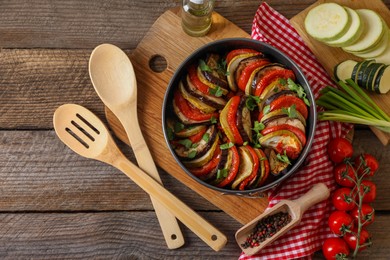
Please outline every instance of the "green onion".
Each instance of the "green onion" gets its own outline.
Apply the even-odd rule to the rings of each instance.
[[[326,110],[318,113],[318,120],[326,120],[365,125],[377,127],[379,129],[386,132],[390,132],[390,117],[382,110],[375,103],[353,80],[348,79],[345,81],[339,81],[338,85],[340,89],[333,88],[328,86],[321,90],[321,96],[316,101],[317,105],[322,107]]]

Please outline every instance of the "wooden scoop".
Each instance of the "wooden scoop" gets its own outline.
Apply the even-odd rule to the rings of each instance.
[[[291,229],[300,223],[303,213],[309,208],[313,205],[324,200],[328,198],[330,194],[329,190],[325,184],[320,183],[314,185],[308,192],[299,198],[295,200],[283,200],[278,203],[272,208],[267,210],[262,214],[254,219],[250,222],[238,230],[235,235],[238,244],[242,250],[246,255],[254,255],[262,249],[286,233]],[[247,237],[253,232],[258,222],[262,219],[268,216],[275,214],[279,212],[287,212],[291,217],[291,221],[272,236],[268,238],[264,241],[260,243],[258,247],[253,247],[243,248],[242,244],[246,241]]]
[[[217,252],[226,244],[227,240],[226,236],[167,190],[158,182],[131,162],[124,156],[115,143],[108,130],[101,120],[90,111],[81,106],[73,104],[67,104],[61,106],[55,111],[53,119],[54,127],[56,133],[62,142],[75,152],[84,157],[99,160],[115,167],[123,172],[139,186],[158,202],[167,209],[207,244]]]
[[[137,84],[135,75],[132,64],[126,54],[119,47],[109,44],[101,44],[94,49],[89,60],[89,72],[92,83],[97,93],[103,102],[115,115],[118,118],[125,130],[139,166],[142,170],[146,172],[156,180],[162,184],[159,174],[147,145],[145,141],[139,125],[137,111]],[[166,209],[159,203],[155,199],[151,198],[154,208],[168,248],[173,249],[181,247],[184,243],[184,238],[176,218]]]

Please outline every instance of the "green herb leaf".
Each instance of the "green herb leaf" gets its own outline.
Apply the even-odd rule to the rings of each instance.
[[[280,78],[279,80],[279,84],[282,85],[286,85],[287,83],[286,79],[284,78]]]
[[[264,115],[270,112],[270,105],[268,105],[263,108],[263,113]]]
[[[257,106],[258,108],[258,105],[261,101],[260,97],[251,95],[249,95],[246,100],[246,107],[251,111],[253,111]]]
[[[286,163],[290,165],[291,165],[291,163],[287,155],[286,156],[286,152],[285,150],[283,155],[279,154],[276,155],[278,156],[276,156],[279,161]]]
[[[204,60],[200,59],[199,61],[199,65],[202,72],[203,71],[212,72],[211,68],[208,66]]]
[[[223,91],[221,87],[219,86],[215,87],[217,88],[210,88],[209,90],[210,94],[214,95],[216,97],[221,97],[223,95]]]
[[[296,106],[294,103],[291,107],[285,108],[286,107],[282,108],[282,110],[286,115],[288,115],[289,118],[295,118],[297,117],[297,113]]]
[[[254,127],[252,129],[257,133],[258,133],[265,128],[265,125],[264,124],[259,122],[260,121],[254,121]]]
[[[223,179],[227,177],[228,173],[228,171],[225,167],[224,169],[219,169],[217,172],[217,177],[216,175],[217,180]]]
[[[218,122],[216,118],[213,116],[212,116],[210,120],[211,124],[216,124]]]
[[[307,106],[310,106],[310,103],[306,96],[306,93],[303,87],[299,84],[295,83],[292,79],[288,78],[287,81],[289,89],[297,93],[298,97],[302,99]]]
[[[229,72],[227,70],[227,63],[225,59],[221,59],[218,63],[217,66],[217,70],[222,74],[226,76],[228,76]]]
[[[205,142],[209,142],[210,136],[210,134],[206,132],[202,137],[202,138]]]
[[[191,140],[187,139],[184,139],[180,140],[177,142],[183,145],[188,149],[191,148],[192,144]]]
[[[222,144],[220,145],[220,149],[223,150],[228,149],[234,146],[235,145],[231,142],[227,142],[229,143]]]
[[[191,151],[188,155],[188,159],[189,158],[191,159],[195,157],[197,153],[196,150]]]
[[[243,147],[244,146],[248,145],[248,141],[246,141],[243,143]]]
[[[174,139],[174,132],[172,128],[168,127],[167,130],[167,135],[169,141],[170,139],[170,141]]]
[[[180,123],[181,122],[176,122],[174,126],[174,131],[175,133],[179,132],[185,128],[184,124]]]

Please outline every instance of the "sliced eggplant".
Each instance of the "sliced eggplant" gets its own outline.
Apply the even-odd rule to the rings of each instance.
[[[237,112],[236,122],[237,126],[237,127],[244,142],[251,142],[252,140],[252,123],[250,110],[246,107],[246,102],[247,98],[246,96],[242,96],[240,102]]]
[[[285,69],[285,66],[281,64],[277,63],[272,63],[264,66],[259,70],[258,70],[251,83],[251,87],[252,89],[251,93],[254,93],[256,89],[257,85],[265,75],[267,75],[268,72],[275,70],[280,70]]]
[[[284,173],[285,173],[289,165],[288,163],[282,161],[277,158],[277,153],[273,150],[272,149],[269,155],[269,160],[270,170],[271,174],[275,176],[279,176]]]
[[[297,110],[294,117],[289,117],[283,109],[277,109],[275,110],[270,112],[266,114],[261,118],[260,123],[262,123],[265,125],[266,125],[271,121],[278,118],[286,118],[284,117],[291,118],[296,118],[300,120],[305,127],[306,127],[306,120]]]
[[[261,94],[260,97],[261,100],[265,100],[270,96],[281,91],[285,90],[289,90],[289,88],[286,80],[282,79],[276,79],[268,85]]]
[[[281,90],[277,92],[271,93],[271,95],[266,99],[261,103],[263,103],[263,107],[272,104],[270,103],[279,97],[286,95],[297,96],[295,91],[289,90],[285,89],[287,90]]]
[[[224,172],[227,174],[232,165],[233,159],[233,153],[231,149],[223,149],[222,151],[224,152],[225,156],[224,161],[221,160],[217,168],[216,175],[215,173],[215,178],[210,178],[208,179],[211,184],[216,185],[222,181],[222,180],[227,177],[220,174],[219,176],[218,173],[219,170],[219,173]]]
[[[211,121],[209,119],[201,120],[193,120],[187,117],[182,113],[174,100],[173,99],[172,105],[173,103],[173,109],[175,113],[175,114],[183,124],[188,125],[204,123]]]
[[[266,147],[274,149],[277,153],[281,154],[285,154],[291,159],[297,159],[300,154],[302,150],[302,145],[297,136],[292,132],[288,130],[278,130],[260,137],[259,142],[262,147]]]
[[[167,127],[171,129],[175,136],[179,137],[180,138],[186,138],[194,135],[202,131],[203,131],[208,127],[205,125],[193,125],[195,126],[189,125],[185,125],[170,118],[170,119],[167,120]]]
[[[235,76],[235,71],[236,71],[238,67],[240,62],[245,59],[250,57],[258,55],[258,53],[244,53],[246,54],[241,54],[234,57],[232,59],[229,63],[227,69],[228,74],[227,78],[228,80],[228,84],[231,90],[236,91],[237,91],[237,86]]]
[[[211,146],[215,140],[217,135],[217,133],[215,125],[211,125],[204,134],[209,136],[209,139],[203,138],[197,143],[193,144],[192,143],[190,147],[183,146],[185,145],[178,146],[175,148],[175,152],[177,156],[178,156],[184,160],[191,160],[199,158],[203,156]]]
[[[286,116],[285,117],[275,118],[268,121],[267,122],[265,125],[265,127],[271,127],[280,125],[284,124],[288,124],[292,126],[296,127],[301,130],[305,133],[306,131],[306,129],[302,121],[296,118],[290,118]]]
[[[184,99],[185,99],[195,107],[205,113],[211,113],[215,111],[217,109],[206,102],[208,101],[204,102],[206,100],[201,96],[200,95],[200,99],[198,95],[193,96],[193,92],[189,92],[185,86],[185,85],[189,86],[186,83],[186,81],[180,81],[179,84],[179,89]]]
[[[197,68],[197,75],[200,81],[204,84],[213,89],[217,89],[219,87],[224,95],[228,94],[229,90],[228,89],[223,87],[208,80],[205,76],[200,67],[199,65]]]
[[[183,164],[189,168],[200,167],[205,164],[211,160],[213,156],[217,146],[219,145],[219,135],[217,134],[215,134],[214,138],[211,138],[209,139],[213,142],[208,142],[204,148],[204,150],[200,152],[204,152],[204,154],[200,157],[194,156],[197,158],[190,161],[184,161],[183,159]],[[211,143],[211,147],[210,145]]]
[[[234,78],[235,76],[236,83],[238,86],[238,80],[241,74],[245,67],[246,67],[250,64],[254,62],[261,61],[259,60],[263,60],[270,61],[266,58],[265,58],[264,54],[260,53],[260,54],[246,58],[240,61],[238,66],[235,72]]]
[[[259,167],[258,172],[256,178],[255,178],[250,182],[249,187],[253,189],[261,186],[266,180],[269,174],[269,168],[270,170],[269,161],[263,150],[258,148],[254,148],[254,150],[257,155],[259,159]]]
[[[239,153],[240,159],[240,163],[239,170],[236,177],[231,186],[232,189],[237,189],[240,183],[245,179],[251,175],[253,167],[253,159],[248,149],[245,148],[245,146],[241,146],[237,148]]]
[[[188,74],[185,80],[183,80],[183,84],[189,94],[193,96],[201,101],[206,104],[217,109],[222,109],[226,104],[227,103],[225,99],[221,97],[217,97],[213,95],[208,95],[198,90],[191,81],[189,76]]]

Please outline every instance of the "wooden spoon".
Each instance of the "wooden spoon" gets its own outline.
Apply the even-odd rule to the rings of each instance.
[[[255,254],[278,238],[286,233],[291,229],[300,223],[303,213],[311,206],[328,198],[330,194],[329,190],[325,184],[321,183],[314,185],[308,192],[299,198],[295,200],[283,200],[278,203],[273,207],[269,209],[238,230],[235,235],[237,243],[245,254],[250,256]],[[261,242],[259,246],[255,247],[251,247],[245,248],[242,245],[246,240],[249,235],[253,232],[255,228],[257,223],[262,219],[268,216],[275,214],[279,212],[287,212],[291,216],[292,220],[271,237],[267,238],[265,241]]]
[[[81,106],[73,104],[67,104],[61,106],[55,111],[53,119],[54,127],[56,133],[62,142],[75,152],[82,156],[98,160],[106,163],[115,167],[123,172],[154,199],[167,209],[215,251],[219,251],[226,244],[227,240],[226,236],[167,190],[158,182],[127,159],[118,148],[103,122],[90,111]]]
[[[119,48],[110,44],[103,44],[96,47],[92,53],[89,62],[89,72],[92,83],[97,93],[103,102],[115,115],[118,118],[125,130],[139,166],[142,170],[146,172],[156,180],[162,184],[158,171],[153,161],[153,159],[144,139],[139,125],[137,113],[137,84],[135,75],[132,64],[126,54]],[[151,198],[152,203],[163,233],[168,248],[173,249],[180,247],[184,244],[184,238],[176,219],[170,212],[159,204],[155,199]]]

